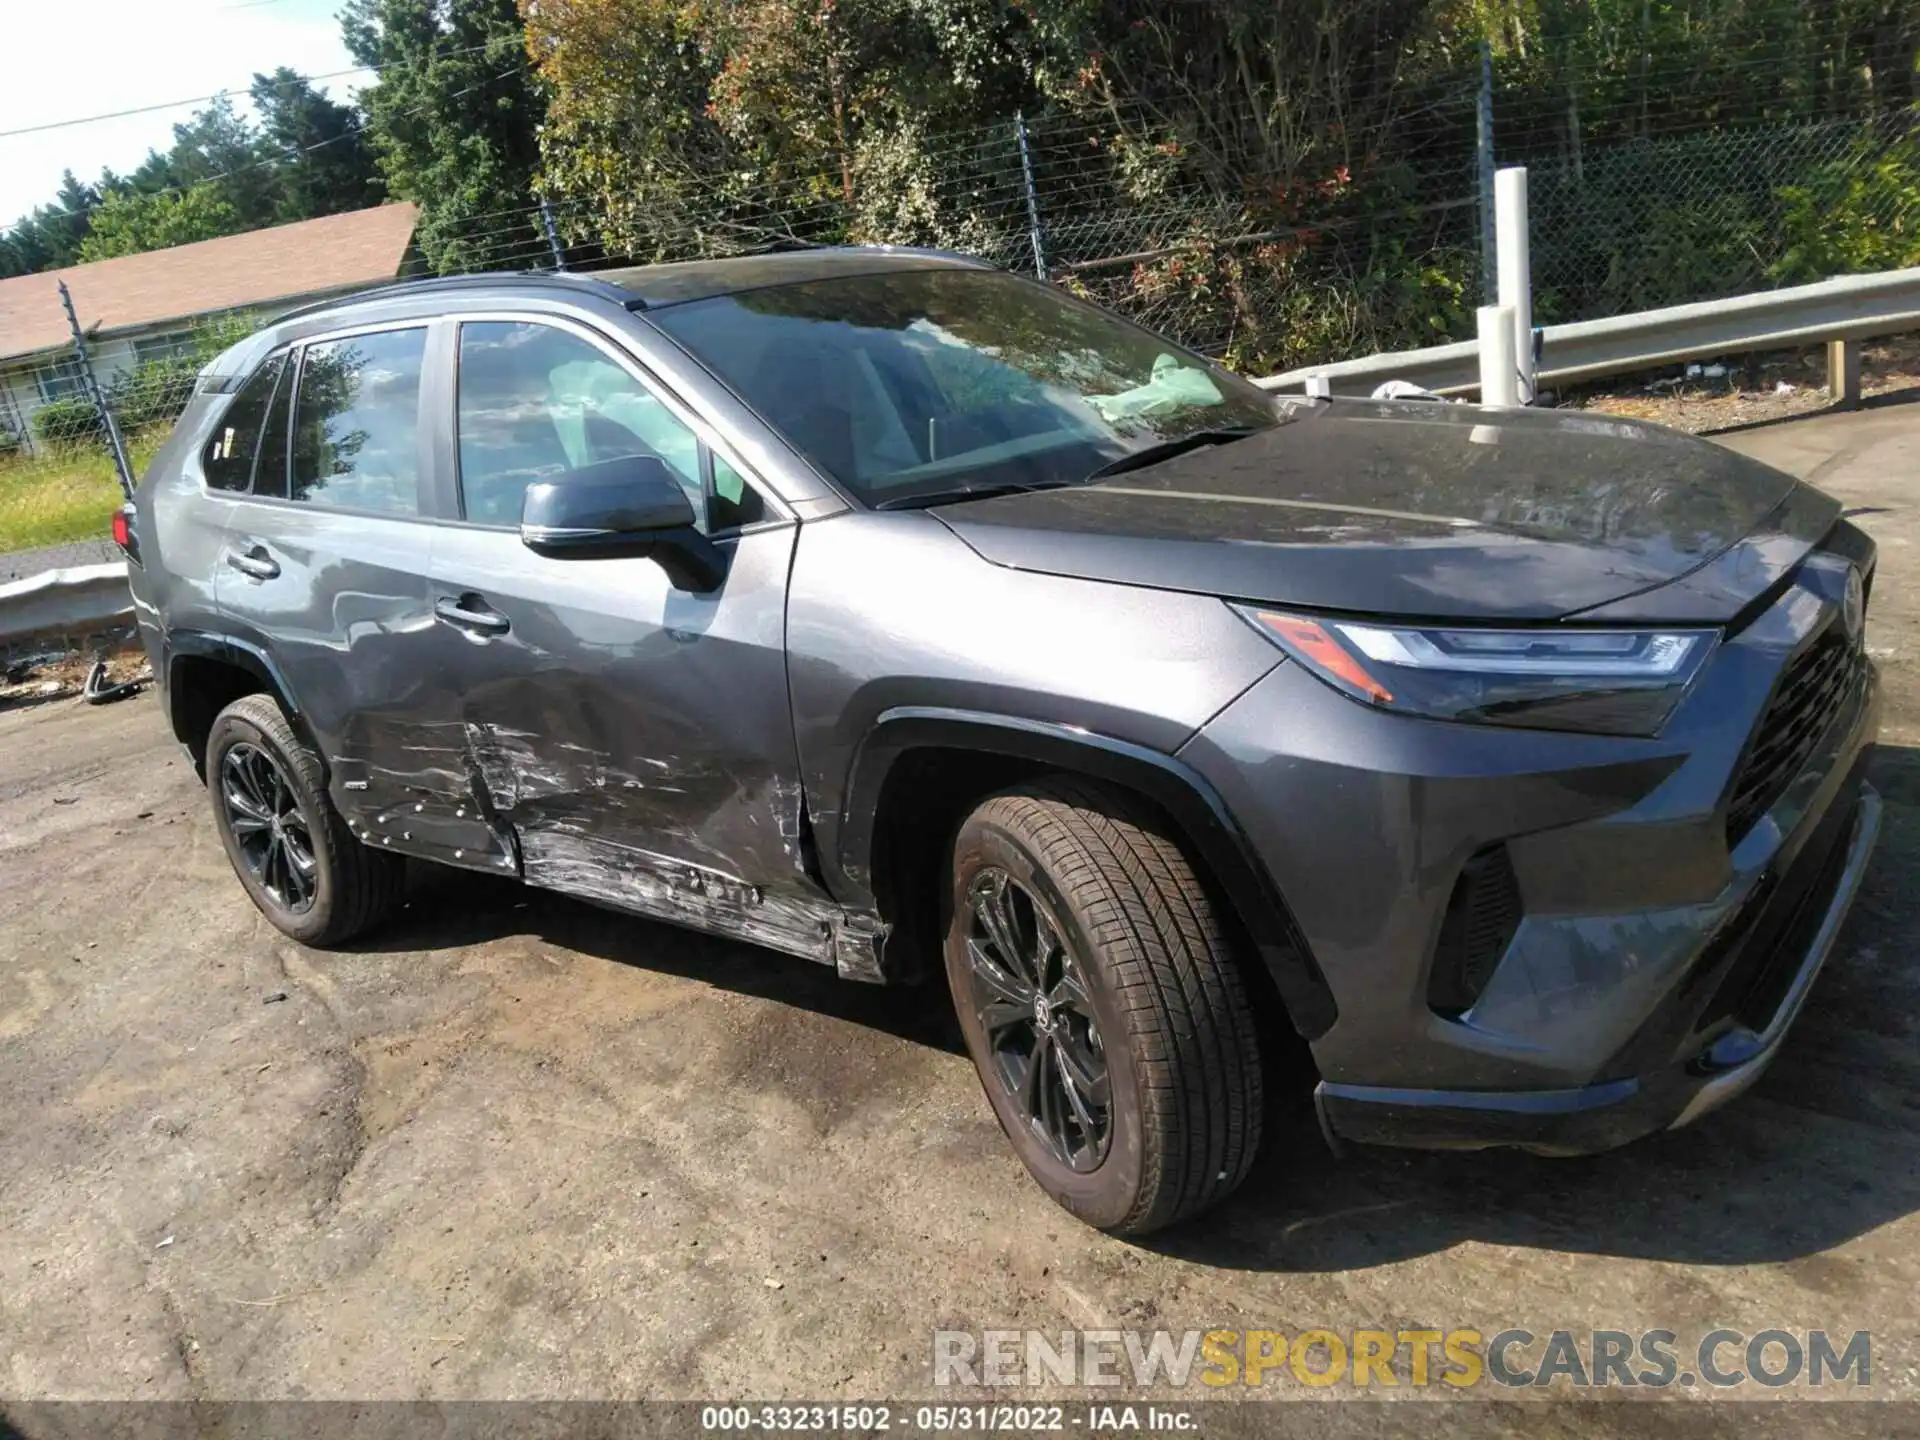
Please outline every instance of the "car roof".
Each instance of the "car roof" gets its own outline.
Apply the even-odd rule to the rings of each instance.
[[[597,293],[637,309],[650,309],[727,294],[840,276],[942,268],[994,268],[981,261],[949,252],[895,246],[859,246],[803,249],[756,255],[612,268],[587,272],[551,271],[484,272],[401,282],[317,303],[288,313],[282,320],[350,309],[358,305],[443,290],[506,289],[559,289]]]
[[[595,272],[590,278],[617,286],[651,308],[751,290],[851,275],[948,268],[991,269],[987,262],[947,252],[894,246],[865,246],[800,249],[758,255],[651,265]]]
[[[613,268],[588,272],[541,271],[485,272],[398,282],[312,304],[282,314],[256,334],[224,351],[202,371],[202,389],[229,391],[285,338],[288,321],[311,322],[321,317],[348,316],[360,308],[439,293],[525,293],[543,291],[568,298],[590,293],[634,310],[648,310],[735,293],[828,278],[932,269],[994,269],[986,262],[949,252],[897,246],[849,246],[797,249],[757,255]]]

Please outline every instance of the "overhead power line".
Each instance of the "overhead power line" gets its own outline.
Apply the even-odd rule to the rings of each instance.
[[[60,129],[159,112],[249,95],[252,90],[249,86],[225,89],[205,95],[93,115],[72,118],[0,131],[0,139],[44,133]],[[315,75],[299,75],[294,78],[308,84],[357,74],[377,74],[412,62],[392,62],[386,65],[359,66]],[[488,43],[483,43],[434,54],[432,60],[452,58],[488,48]]]

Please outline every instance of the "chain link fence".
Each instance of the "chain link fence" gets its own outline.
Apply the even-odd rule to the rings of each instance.
[[[1540,324],[1592,319],[1914,263],[1920,244],[1920,157],[1913,111],[1865,120],[1846,119],[1690,134],[1612,145],[1573,159],[1529,165],[1534,316]]]
[[[1346,146],[1276,181],[1271,163],[1244,166],[1145,114],[1045,115],[872,150],[833,181],[696,186],[599,205],[533,204],[471,218],[461,238],[459,269],[570,269],[754,253],[790,246],[883,242],[952,248],[1046,278],[1253,374],[1384,350],[1468,338],[1486,283],[1480,206],[1490,153],[1475,141],[1492,103],[1477,73],[1454,84],[1408,102],[1386,133],[1348,136]],[[1912,111],[1887,115],[1656,134],[1585,146],[1523,133],[1508,147],[1489,124],[1499,162],[1530,165],[1535,317],[1541,324],[1587,319],[1920,261],[1920,144]],[[69,349],[0,374],[0,554],[101,535],[119,495],[105,416],[93,400],[77,356]],[[187,402],[204,361],[274,313],[270,310],[205,316],[165,332],[88,337],[91,365],[138,474]]]

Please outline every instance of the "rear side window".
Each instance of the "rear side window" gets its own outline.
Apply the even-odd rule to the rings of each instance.
[[[240,389],[223,416],[203,454],[202,467],[208,487],[221,490],[247,491],[269,406],[287,359],[284,353],[271,356]]]
[[[294,387],[294,365],[289,359],[283,381],[275,390],[272,403],[268,410],[257,463],[254,468],[252,491],[254,495],[285,499],[288,493],[290,417]]]
[[[371,333],[307,345],[301,357],[294,406],[289,499],[336,508],[411,514],[419,512],[418,440],[421,376],[427,332],[424,327]]]

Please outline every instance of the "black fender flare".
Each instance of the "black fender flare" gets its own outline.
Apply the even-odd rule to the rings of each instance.
[[[184,744],[188,738],[180,733],[178,667],[180,660],[187,657],[210,659],[249,673],[273,694],[296,728],[303,728],[304,722],[291,689],[278,665],[266,651],[250,643],[225,635],[195,630],[173,630],[166,635],[167,664],[166,687],[169,722]]]
[[[842,898],[870,909],[879,804],[888,775],[903,755],[920,748],[958,749],[1021,759],[1115,784],[1145,796],[1170,816],[1234,907],[1273,979],[1295,1028],[1309,1041],[1326,1032],[1337,1015],[1334,998],[1286,904],[1242,830],[1211,783],[1179,759],[1144,746],[1063,724],[947,708],[901,707],[881,713],[861,743],[849,774],[833,860],[846,887],[862,893]]]

